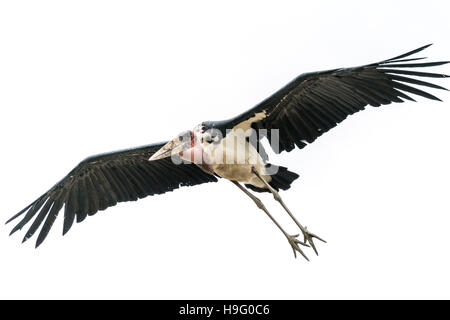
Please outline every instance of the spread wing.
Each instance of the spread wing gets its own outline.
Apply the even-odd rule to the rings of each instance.
[[[119,202],[134,201],[147,196],[161,194],[178,188],[182,186],[191,186],[208,182],[216,182],[217,178],[204,172],[197,165],[187,164],[174,164],[170,157],[156,161],[147,160],[166,143],[159,143],[141,147],[89,157],[78,165],[65,177],[45,193],[9,220],[7,224],[20,216],[24,215],[21,221],[12,229],[11,234],[21,229],[29,222],[34,219],[23,240],[27,240],[43,225],[36,242],[36,247],[42,243],[48,234],[59,212],[64,207],[64,221],[63,234],[68,232],[76,218],[77,222],[81,222],[89,215],[93,215],[99,211],[115,205]]]
[[[210,127],[214,127],[224,132],[229,129],[238,127],[242,128],[267,129],[269,141],[271,136],[270,131],[274,129],[279,129],[279,149],[274,152],[291,151],[296,146],[301,149],[344,120],[347,116],[362,110],[368,105],[376,107],[394,102],[402,102],[406,100],[415,101],[410,95],[415,95],[434,100],[440,100],[433,95],[416,87],[448,90],[440,86],[418,79],[419,78],[446,78],[448,75],[425,72],[418,72],[415,68],[439,66],[448,63],[448,61],[419,63],[413,62],[424,58],[406,58],[425,49],[431,45],[427,45],[402,55],[383,61],[358,67],[337,69],[319,72],[302,74],[277,92],[253,108],[230,120],[209,123]]]

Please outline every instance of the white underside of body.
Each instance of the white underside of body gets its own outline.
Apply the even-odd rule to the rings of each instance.
[[[203,152],[205,153],[209,167],[219,176],[227,179],[253,185],[260,188],[265,188],[264,183],[252,172],[253,167],[264,177],[267,182],[271,181],[271,176],[266,173],[266,164],[255,148],[246,140],[246,131],[239,129],[229,132],[220,142],[214,143],[202,143]]]

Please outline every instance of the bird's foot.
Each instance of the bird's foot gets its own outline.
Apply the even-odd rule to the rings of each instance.
[[[318,252],[314,243],[313,240],[315,238],[325,243],[327,242],[315,234],[309,232],[306,226],[302,229],[302,231],[304,238],[304,242],[305,244],[309,244],[316,254],[317,256],[318,254]]]
[[[309,261],[308,257],[307,257],[301,249],[299,245],[300,245],[308,247],[310,246],[306,243],[302,242],[296,238],[300,235],[296,234],[298,235],[286,235],[287,239],[293,250],[295,258],[297,257],[297,252],[299,252],[305,259]]]

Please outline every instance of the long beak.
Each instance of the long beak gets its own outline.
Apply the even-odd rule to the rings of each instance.
[[[190,142],[188,141],[181,141],[178,137],[173,140],[169,142],[160,149],[149,158],[149,161],[153,161],[169,157],[173,155],[179,155],[179,154],[190,146]]]

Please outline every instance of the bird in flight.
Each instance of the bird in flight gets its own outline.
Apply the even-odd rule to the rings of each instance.
[[[431,62],[417,62],[423,59],[409,57],[431,46],[427,45],[390,59],[357,67],[336,69],[302,74],[256,106],[231,119],[220,121],[205,121],[191,130],[183,132],[170,141],[119,151],[92,156],[84,160],[50,189],[6,222],[8,223],[18,218],[23,217],[12,230],[11,235],[31,222],[30,226],[23,239],[28,240],[41,227],[36,243],[36,248],[44,241],[60,211],[64,208],[63,234],[67,233],[75,221],[82,222],[85,218],[120,202],[133,201],[152,195],[157,195],[185,186],[190,186],[217,181],[222,178],[230,181],[249,197],[274,223],[286,238],[295,255],[300,254],[307,259],[303,247],[311,247],[317,255],[315,240],[326,242],[298,221],[279,195],[279,190],[288,190],[298,175],[284,167],[269,164],[267,155],[260,141],[267,138],[273,150],[277,153],[303,148],[349,116],[370,106],[377,107],[395,102],[415,101],[410,95],[441,101],[437,97],[423,90],[423,87],[448,90],[440,86],[425,81],[420,78],[447,78],[449,75],[419,71],[415,68],[444,65],[449,61]],[[285,231],[253,192],[270,192],[300,229],[303,241]]]

